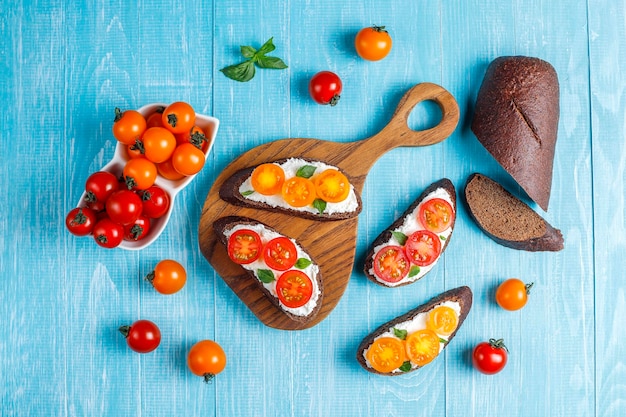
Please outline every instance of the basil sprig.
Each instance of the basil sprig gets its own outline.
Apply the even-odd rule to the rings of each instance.
[[[251,81],[255,74],[255,65],[261,68],[276,69],[284,69],[288,67],[280,58],[266,55],[266,54],[275,50],[275,46],[273,43],[273,38],[271,38],[258,50],[250,46],[240,46],[241,53],[246,60],[238,64],[228,66],[219,70],[227,77],[236,81],[243,82]]]

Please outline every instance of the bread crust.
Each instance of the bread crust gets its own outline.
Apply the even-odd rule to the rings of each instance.
[[[231,204],[239,206],[255,208],[276,212],[280,212],[302,218],[314,220],[324,221],[343,220],[357,216],[362,210],[362,201],[360,196],[356,189],[354,191],[358,204],[357,209],[351,212],[327,214],[325,213],[313,213],[299,210],[280,207],[275,207],[265,203],[251,200],[244,197],[239,191],[240,186],[252,175],[252,173],[258,165],[242,169],[236,172],[223,183],[219,191],[219,195],[221,199]],[[291,158],[286,158],[271,162],[277,164],[282,164]],[[297,158],[309,163],[324,162],[310,159]],[[351,183],[354,181],[343,171],[337,167],[333,167],[346,176]]]
[[[564,247],[564,240],[561,231],[555,228],[527,205],[509,192],[500,184],[485,175],[474,173],[468,177],[465,187],[465,201],[471,217],[480,229],[488,236],[496,242],[507,247],[519,250],[532,251],[561,251]],[[490,222],[506,222],[510,224],[521,218],[531,221],[543,223],[542,233],[528,238],[516,240],[497,235],[490,226]],[[484,202],[502,208],[510,207],[511,215],[504,219],[497,217],[493,213],[479,210],[473,202],[477,198],[488,199]],[[498,196],[491,195],[484,189],[486,181],[490,187],[498,187],[499,191]]]
[[[382,232],[378,236],[371,244],[365,259],[364,268],[365,276],[371,281],[383,287],[399,287],[411,284],[420,280],[419,279],[392,286],[379,281],[376,277],[369,272],[373,267],[374,255],[375,257],[374,248],[388,241],[392,236],[392,231],[400,228],[403,223],[405,218],[412,213],[419,204],[431,193],[440,188],[443,188],[449,194],[450,198],[453,203],[453,207],[455,214],[451,227],[453,233],[457,215],[457,203],[455,187],[449,179],[444,178],[429,185],[411,205],[405,210],[403,214],[399,217],[388,227]],[[449,243],[452,233],[444,243],[441,250],[442,255]]]
[[[532,200],[538,203],[543,210],[547,211],[550,198],[555,150],[560,109],[558,76],[551,64],[538,58],[519,56],[496,57],[489,65],[478,93],[471,129],[481,143],[507,172],[516,180]]]
[[[290,312],[283,309],[279,302],[278,298],[275,296],[263,285],[252,271],[242,267],[245,272],[257,285],[264,294],[272,303],[276,308],[292,320],[296,322],[303,323],[308,322],[316,316],[320,309],[322,304],[324,291],[321,270],[317,273],[315,278],[320,294],[315,307],[308,315],[304,316],[295,315]],[[228,247],[228,241],[224,232],[238,225],[249,225],[247,226],[261,225],[268,230],[279,234],[282,236],[289,237],[282,233],[263,223],[250,218],[239,216],[228,216],[217,219],[213,224],[213,228],[221,243]],[[313,257],[307,253],[311,259],[312,263],[319,266]],[[300,247],[304,249],[301,244],[296,241]]]
[[[392,328],[403,322],[411,320],[419,314],[430,310],[437,305],[447,301],[455,301],[459,303],[461,310],[459,315],[457,328],[449,337],[443,348],[445,348],[456,335],[471,310],[473,299],[473,294],[471,290],[468,286],[462,286],[447,291],[433,298],[427,302],[381,325],[364,338],[357,349],[356,356],[357,360],[362,367],[368,371],[379,375],[392,376],[402,375],[419,369],[422,367],[417,367],[405,372],[385,373],[379,372],[368,366],[363,353],[374,342],[375,338],[388,331]]]

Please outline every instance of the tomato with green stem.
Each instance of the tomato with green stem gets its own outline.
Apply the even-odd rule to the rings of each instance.
[[[208,383],[218,374],[225,369],[227,360],[225,352],[219,344],[211,340],[202,340],[193,345],[189,351],[187,357],[187,363],[190,370],[193,374],[203,377],[204,381]]]
[[[513,311],[523,308],[527,303],[531,288],[533,287],[534,283],[525,284],[524,282],[516,278],[510,278],[501,283],[496,290],[495,298],[498,305],[506,310]]]
[[[125,325],[120,327],[119,330],[125,338],[128,346],[134,351],[140,353],[148,353],[154,351],[159,346],[161,339],[161,332],[157,325],[151,321],[147,320],[138,320],[130,325]]]
[[[330,71],[321,71],[314,75],[309,82],[309,92],[313,100],[318,104],[334,106],[338,103],[342,92],[342,81],[338,75]]]
[[[166,259],[157,263],[153,271],[152,271],[146,276],[146,280],[151,283],[156,291],[162,294],[168,295],[173,294],[181,290],[186,283],[187,275],[185,268],[178,262],[174,260]]]
[[[124,226],[124,239],[130,241],[137,241],[141,240],[145,238],[149,232],[151,227],[151,221],[149,217],[143,214],[141,214],[134,223]]]
[[[474,348],[472,356],[472,361],[476,369],[482,373],[490,375],[497,373],[503,370],[508,360],[508,349],[504,344],[503,339],[489,339],[489,342],[481,342]]]
[[[137,158],[134,158],[127,161],[123,169],[123,176],[128,189],[139,190],[144,190],[152,186],[156,180],[158,172],[155,164],[151,161],[144,157]]]
[[[168,212],[170,205],[170,198],[168,193],[162,188],[156,185],[152,185],[141,192],[141,196],[143,204],[143,213],[147,216],[154,219],[162,217]]]
[[[355,48],[358,55],[365,60],[374,61],[381,60],[387,56],[391,50],[392,46],[392,39],[385,27],[386,26],[372,26],[360,30],[355,37]]]
[[[97,221],[97,216],[95,211],[86,207],[78,207],[73,209],[67,214],[65,222],[69,232],[77,236],[85,236],[91,234]]]
[[[124,237],[124,227],[120,224],[114,222],[109,218],[105,216],[96,222],[92,232],[94,239],[99,246],[106,248],[114,248],[120,245]]]
[[[110,172],[106,171],[98,171],[91,174],[87,179],[85,185],[85,190],[86,192],[84,200],[88,207],[93,209],[95,211],[102,211],[109,196],[120,188],[120,183],[118,178]]]
[[[162,116],[162,124],[173,133],[182,133],[190,131],[195,124],[196,114],[192,106],[185,102],[179,101],[169,104],[164,110]]]
[[[129,110],[123,111],[116,107],[115,110],[115,117],[112,130],[113,130],[113,136],[120,142],[127,145],[131,145],[135,143],[136,140],[140,139],[146,129],[147,124],[146,120],[142,114],[135,110]]]
[[[110,220],[123,226],[133,224],[138,219],[142,212],[143,208],[143,204],[141,199],[135,192],[128,190],[119,190],[114,193],[107,199],[106,206],[106,212]]]

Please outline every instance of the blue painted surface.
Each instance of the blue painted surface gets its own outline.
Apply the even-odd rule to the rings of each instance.
[[[0,6],[0,190],[0,405],[2,416],[164,415],[249,416],[475,416],[626,416],[626,294],[624,253],[626,249],[624,98],[626,54],[625,1],[591,0],[585,2],[520,0],[513,2],[474,0],[442,2],[279,1],[133,2],[1,2]],[[424,80],[441,84],[457,98],[462,112],[461,124],[449,139],[433,147],[394,150],[382,156],[370,172],[365,185],[357,238],[357,262],[345,295],[329,317],[313,329],[296,332],[274,330],[262,325],[205,261],[198,248],[197,233],[202,204],[215,178],[234,157],[257,145],[289,136],[349,141],[374,135],[387,123],[403,91]],[[565,249],[557,253],[524,253],[496,245],[476,228],[461,205],[455,233],[440,265],[419,283],[392,291],[367,282],[359,265],[369,244],[429,183],[446,176],[461,190],[467,176],[476,170],[496,178],[522,197],[521,191],[476,140],[469,129],[472,106],[486,66],[494,57],[515,54],[537,56],[553,63],[561,85],[561,113],[549,212],[533,207],[565,234]],[[72,237],[62,221],[80,197],[86,178],[112,158],[115,141],[110,133],[114,108],[186,100],[199,112],[217,117],[222,124],[207,166],[178,198],[169,226],[155,244],[139,252],[100,249],[90,239]],[[441,357],[421,371],[395,378],[378,377],[361,370],[355,359],[355,348],[370,330],[445,290],[467,284],[474,290],[475,305],[462,329]],[[239,45],[259,46],[271,36],[288,70],[261,70],[245,85],[225,78],[218,70],[239,60]],[[228,354],[228,368],[207,386],[186,369],[185,357],[192,343],[205,338],[217,340]],[[356,55],[352,43],[357,29],[374,24],[387,26],[394,40],[393,52],[382,62],[365,62]],[[160,326],[164,338],[158,351],[142,356],[129,351],[116,328],[140,318],[152,319]],[[472,369],[469,355],[474,344],[493,337],[506,339],[511,361],[500,375],[485,376]],[[143,279],[159,259],[179,259],[190,276],[184,291],[172,296],[158,295]],[[496,284],[512,275],[536,283],[529,304],[519,312],[503,312],[492,299]],[[343,78],[344,94],[334,109],[314,104],[307,95],[307,80],[319,70],[332,70]],[[433,107],[420,106],[411,117],[414,129],[433,123]]]

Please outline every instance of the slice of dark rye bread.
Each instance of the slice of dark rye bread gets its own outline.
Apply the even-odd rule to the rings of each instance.
[[[293,321],[302,323],[310,320],[316,316],[321,307],[324,292],[322,276],[319,269],[315,279],[320,292],[316,305],[312,311],[306,316],[301,316],[293,314],[282,307],[277,297],[270,292],[256,276],[253,271],[247,269],[242,266],[242,270],[253,279],[260,289],[278,309]],[[283,236],[290,238],[265,224],[250,218],[238,216],[227,216],[218,219],[213,224],[213,228],[221,243],[228,247],[228,240],[225,233],[238,225],[247,225],[249,226],[260,225],[268,230]],[[308,252],[307,253],[313,264],[318,265]],[[294,238],[293,240],[305,251],[306,251]]]
[[[379,327],[364,338],[357,349],[356,357],[360,365],[369,372],[375,373],[380,375],[393,376],[402,375],[420,369],[420,367],[413,368],[408,371],[404,372],[381,373],[368,366],[365,358],[364,353],[371,345],[377,337],[389,331],[399,324],[411,320],[421,313],[429,311],[438,305],[447,301],[455,301],[459,303],[460,307],[460,311],[457,328],[448,338],[443,348],[445,348],[455,336],[469,313],[472,306],[473,298],[473,294],[470,288],[466,286],[462,286],[457,288],[449,290],[433,298],[427,302],[396,318],[387,322]]]
[[[356,216],[362,211],[362,201],[358,192],[354,190],[358,204],[357,209],[351,212],[327,214],[316,212],[307,212],[302,210],[279,207],[275,207],[265,203],[251,200],[242,195],[239,191],[240,186],[251,176],[256,166],[242,169],[236,172],[223,183],[219,191],[219,195],[221,199],[231,204],[239,206],[257,208],[277,212],[281,212],[307,219],[327,221],[348,219]],[[271,163],[281,164],[292,158],[288,158],[274,161]],[[352,180],[347,174],[337,167],[333,167],[349,178],[348,179],[352,184]],[[310,163],[321,162],[309,159],[298,158]]]
[[[373,275],[369,272],[373,267],[374,255],[375,257],[374,248],[388,241],[392,236],[392,232],[400,227],[403,223],[406,217],[410,215],[413,211],[429,194],[440,188],[445,189],[449,195],[452,202],[455,215],[452,224],[452,231],[454,228],[456,220],[457,206],[456,191],[452,182],[448,178],[444,178],[433,183],[425,189],[415,201],[406,209],[404,213],[382,232],[379,235],[371,244],[365,259],[364,272],[367,278],[377,284],[386,287],[392,287],[381,282]],[[451,238],[445,240],[441,249],[441,255],[445,250]],[[411,284],[418,280],[414,280],[393,286],[398,287]]]
[[[490,178],[481,174],[475,173],[469,176],[465,188],[465,199],[471,216],[481,230],[499,244],[516,249],[530,251],[561,251],[564,246],[564,241],[561,231],[553,227],[526,204],[511,194],[498,183]]]

